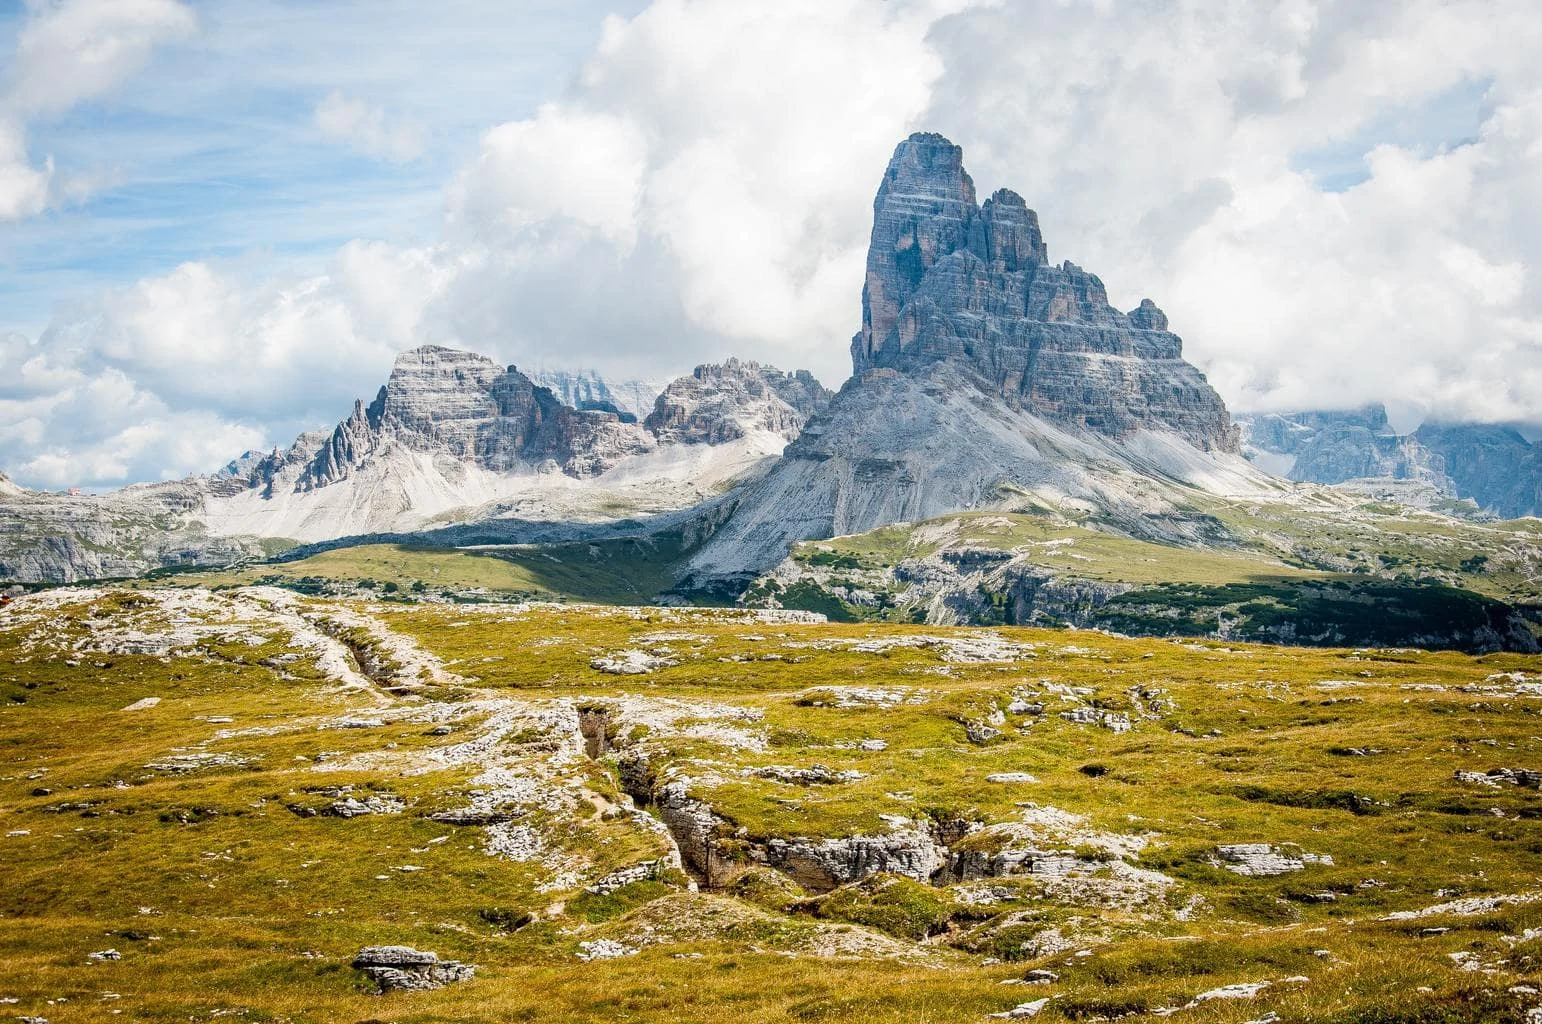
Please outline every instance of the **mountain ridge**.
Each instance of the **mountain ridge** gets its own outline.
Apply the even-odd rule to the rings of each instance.
[[[1383,405],[1375,403],[1355,409],[1262,414],[1245,418],[1243,425],[1249,457],[1264,468],[1293,480],[1333,485],[1352,484],[1358,489],[1374,489],[1376,483],[1410,482],[1426,486],[1436,497],[1471,500],[1482,511],[1505,518],[1542,515],[1542,450],[1513,428],[1498,424],[1426,422],[1408,435],[1393,430]]]

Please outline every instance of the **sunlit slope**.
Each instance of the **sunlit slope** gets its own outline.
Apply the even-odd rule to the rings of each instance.
[[[817,623],[786,612],[520,605],[420,605],[309,598],[275,588],[57,591],[21,599],[0,613],[0,949],[10,967],[0,992],[15,1015],[74,1020],[298,1020],[971,1021],[1043,998],[1039,1020],[1160,1019],[1207,1021],[1516,1021],[1535,1004],[1542,930],[1542,800],[1537,785],[1542,666],[1536,658],[1120,639],[1089,632]],[[435,991],[377,996],[348,962],[363,945],[402,943],[479,966],[475,979]]]

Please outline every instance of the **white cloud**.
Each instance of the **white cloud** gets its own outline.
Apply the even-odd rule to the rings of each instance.
[[[499,125],[483,135],[479,158],[449,186],[448,203],[452,230],[472,238],[517,243],[527,231],[542,225],[571,224],[597,232],[624,250],[636,239],[637,211],[647,156],[647,143],[636,123],[613,115],[546,105],[530,120]]]
[[[421,127],[408,120],[389,118],[384,108],[334,91],[316,105],[313,121],[326,138],[345,144],[356,151],[375,158],[400,163],[410,162],[421,156],[424,149],[424,133]]]
[[[57,114],[82,101],[104,95],[142,67],[157,44],[190,35],[197,24],[192,10],[179,0],[28,0],[29,18],[18,37],[11,101],[15,108],[27,114]]]
[[[578,315],[569,334],[552,337],[552,318],[537,311],[544,332],[526,336],[527,309],[499,304],[509,351],[528,361],[578,348],[573,358],[616,364],[640,344],[671,371],[726,354],[729,346],[781,364],[807,365],[837,381],[850,372],[845,346],[856,325],[872,192],[896,141],[916,126],[945,67],[926,39],[937,20],[969,3],[881,3],[870,0],[797,0],[771,5],[661,0],[632,20],[610,19],[570,95],[527,120],[500,125],[485,134],[477,161],[450,188],[451,228],[500,250],[477,277],[480,292],[455,313],[476,309],[484,330],[490,324],[486,288],[572,310],[599,292],[615,316]],[[575,228],[609,243],[610,253],[571,233]],[[585,325],[609,329],[607,319],[617,324],[609,337],[586,332]]]
[[[1440,416],[1542,421],[1542,178],[1534,172],[1542,141],[1542,25],[1524,0],[1413,0],[1397,5],[1301,0],[1264,5],[1188,0],[1158,4],[793,0],[773,5],[721,0],[658,0],[634,19],[611,18],[571,86],[525,118],[491,126],[446,188],[443,237],[426,247],[352,242],[314,273],[265,280],[201,261],[113,292],[52,326],[23,360],[0,345],[0,379],[29,365],[30,390],[1,391],[23,458],[91,451],[132,478],[154,460],[111,456],[123,429],[109,424],[73,440],[48,398],[114,372],[163,405],[144,417],[204,415],[209,437],[256,423],[275,444],[294,423],[333,420],[380,382],[395,351],[426,341],[461,344],[522,365],[582,363],[617,372],[671,372],[734,353],[813,369],[833,385],[848,373],[847,342],[856,327],[873,192],[895,143],[915,128],[941,131],[960,143],[982,194],[1010,185],[1040,212],[1053,259],[1071,258],[1100,274],[1122,308],[1152,296],[1229,401],[1246,409],[1338,405],[1377,399]],[[315,108],[317,128],[387,161],[417,155],[385,108],[352,97],[394,94],[354,81]],[[1363,160],[1363,181],[1333,192],[1304,155],[1330,150]],[[1428,113],[1452,95],[1481,95],[1466,126]],[[198,456],[189,448],[162,460],[168,467]],[[151,431],[143,451],[173,443]]]
[[[38,214],[47,207],[50,183],[53,176],[53,163],[51,159],[46,160],[41,168],[34,167],[28,158],[24,131],[18,123],[0,118],[0,221],[20,219]]]
[[[28,120],[59,114],[79,103],[105,95],[141,68],[157,45],[192,34],[196,23],[191,9],[178,0],[27,0],[28,17],[19,32],[7,86],[0,98],[0,221],[30,218],[62,200],[78,200],[90,186],[83,177],[56,183],[52,156],[45,158],[41,167],[34,166],[28,154],[25,125]]]
[[[954,19],[933,34],[949,72],[938,85],[928,120],[965,146],[966,160],[983,186],[1010,185],[1040,210],[1053,259],[1069,257],[1099,273],[1125,308],[1147,294],[1164,306],[1187,348],[1233,405],[1253,409],[1319,407],[1383,400],[1448,418],[1542,420],[1542,297],[1535,274],[1542,263],[1542,190],[1532,169],[1542,140],[1542,72],[1534,62],[1542,30],[1526,3],[1421,0],[1388,6],[1322,2],[1278,6],[1181,3],[1135,18],[1123,6],[1015,5]],[[1365,180],[1344,193],[1327,191],[1308,170],[1297,169],[1298,154],[1331,144],[1349,145],[1368,127],[1389,119],[1415,137],[1426,105],[1486,81],[1485,113],[1455,138],[1432,137],[1387,144],[1365,138]]]

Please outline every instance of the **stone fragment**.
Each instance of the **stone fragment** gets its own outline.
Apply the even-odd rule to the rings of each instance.
[[[657,656],[638,649],[627,649],[608,656],[591,659],[590,668],[609,674],[624,675],[641,675],[650,673],[660,669],[677,665],[679,661],[666,657]]]
[[[621,958],[636,955],[639,949],[611,939],[598,939],[598,940],[579,942],[577,958],[586,962]]]
[[[1333,862],[1331,857],[1285,850],[1272,844],[1251,843],[1247,844],[1230,844],[1218,846],[1216,851],[1223,867],[1237,874],[1250,877],[1269,877],[1302,870],[1309,864],[1322,864],[1331,866]]]
[[[470,979],[475,974],[476,966],[456,961],[441,961],[434,952],[418,950],[408,946],[388,945],[362,948],[352,962],[352,967],[363,973],[378,985],[382,993],[395,990],[414,991],[437,989],[449,984]]]
[[[853,770],[834,770],[822,764],[816,764],[808,768],[776,765],[744,770],[747,776],[800,785],[830,785],[856,781],[866,777],[864,773]]]
[[[1048,997],[1020,1004],[1009,1010],[1002,1012],[990,1014],[990,1018],[1013,1020],[1029,1019],[1037,1016],[1049,1003]]]

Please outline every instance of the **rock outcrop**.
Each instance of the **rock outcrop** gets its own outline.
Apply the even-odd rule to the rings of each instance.
[[[382,993],[398,990],[417,991],[436,989],[452,983],[468,980],[475,975],[476,966],[456,961],[440,960],[436,953],[403,946],[374,946],[361,949],[352,962],[352,967],[364,974],[377,984]]]
[[[1481,424],[1434,424],[1426,423],[1411,438],[1443,460],[1446,474],[1459,496],[1473,499],[1483,508],[1503,517],[1542,516],[1542,446],[1528,442],[1518,431],[1504,426]]]
[[[808,420],[828,406],[832,395],[807,371],[784,373],[757,363],[731,359],[720,365],[699,365],[691,376],[677,379],[660,394],[644,425],[661,443],[724,444],[757,430],[777,434],[790,441],[796,438]]]
[[[0,580],[73,582],[80,580],[133,576],[157,568],[220,565],[263,554],[263,546],[253,538],[210,536],[201,517],[206,493],[197,481],[130,487],[108,495],[43,493],[16,488],[0,495]]]
[[[1051,265],[1036,215],[1017,194],[1003,188],[977,207],[973,182],[962,166],[962,150],[937,134],[915,134],[897,148],[878,191],[863,297],[863,323],[851,346],[855,375],[880,367],[910,372],[940,361],[968,371],[1008,406],[1060,423],[1118,437],[1140,429],[1167,429],[1203,450],[1238,451],[1238,435],[1219,396],[1196,368],[1182,360],[1180,338],[1168,332],[1166,316],[1148,299],[1126,315],[1110,306],[1102,280],[1069,262]]]
[[[815,891],[825,891],[881,873],[897,875],[926,883],[947,864],[946,850],[929,832],[919,829],[903,829],[880,835],[860,835],[818,840],[770,838],[760,852],[765,864],[788,875],[805,888]]]

